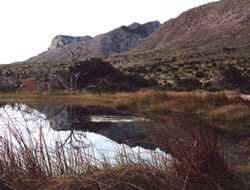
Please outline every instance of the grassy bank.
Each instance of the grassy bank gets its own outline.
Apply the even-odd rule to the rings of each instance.
[[[144,116],[155,118],[165,117],[167,115],[173,115],[198,117],[200,119],[212,122],[218,127],[223,129],[241,133],[245,133],[250,134],[250,129],[246,126],[250,121],[250,101],[243,99],[239,93],[235,91],[213,92],[195,91],[189,92],[159,91],[141,90],[140,91],[128,93],[113,93],[115,94],[107,93],[98,94],[88,93],[67,93],[63,92],[45,93],[32,93],[28,92],[6,93],[0,93],[0,102],[4,103],[9,102],[9,103],[18,102],[30,105],[35,104],[48,104],[71,105],[79,105],[84,106],[91,105],[106,106],[118,111],[124,111],[125,113],[136,114],[140,114]],[[237,125],[236,129],[233,127]]]
[[[166,91],[140,90],[135,92],[111,93],[100,93],[98,94],[94,93],[82,92],[74,93],[62,92],[44,93],[26,92],[4,93],[0,93],[0,102],[14,102],[16,101],[26,103],[41,103],[68,104],[75,104],[79,105],[94,104],[117,106],[127,105],[132,108],[136,108],[136,106],[146,106],[162,104],[161,105],[168,102],[167,106],[170,106],[170,109],[175,107],[173,101],[175,100],[176,106],[181,107],[200,106],[215,106],[219,103],[221,104],[230,103],[234,103],[241,100],[244,101],[240,97],[239,93],[235,91],[212,92],[200,91],[182,92]],[[187,104],[183,104],[184,101]]]
[[[77,93],[73,94],[61,92],[53,93],[28,93],[30,92],[4,93],[0,94],[0,102],[6,103],[7,102],[18,102],[30,105],[35,104],[49,104],[72,105],[80,105],[84,106],[91,105],[106,106],[118,111],[121,110],[127,113],[144,115],[155,118],[164,117],[167,115],[194,116],[207,121],[215,122],[218,127],[230,130],[234,130],[233,127],[228,127],[226,126],[238,125],[238,128],[243,128],[246,124],[250,123],[250,102],[243,99],[238,92],[232,92],[228,91],[222,92],[206,92],[202,91],[186,92],[156,91],[142,90],[137,92],[125,93],[116,93],[112,94],[104,93],[100,94],[84,93]],[[241,130],[244,134],[246,132],[250,134],[250,130],[246,128]]]

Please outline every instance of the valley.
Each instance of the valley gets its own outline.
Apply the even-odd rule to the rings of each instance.
[[[163,23],[152,21],[141,24],[136,22],[118,27],[105,33],[94,36],[84,33],[77,36],[58,34],[52,39],[48,49],[21,62],[0,65],[0,190],[86,190],[114,189],[123,190],[160,190],[171,189],[194,190],[198,189],[211,190],[248,190],[250,186],[250,37],[250,0],[220,0],[192,8]]]

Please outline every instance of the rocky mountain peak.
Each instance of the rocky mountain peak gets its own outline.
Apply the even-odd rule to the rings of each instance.
[[[131,24],[131,25],[120,27],[123,29],[128,31],[129,32],[136,33],[143,36],[147,37],[148,36],[152,33],[158,28],[162,25],[161,24],[159,21],[151,21],[153,22],[149,22],[144,24],[136,23],[136,22]]]
[[[157,29],[161,26],[160,21],[149,22],[144,24],[134,23],[128,26],[122,26],[111,31],[94,37],[86,36],[80,37],[76,37],[65,35],[59,35],[53,38],[50,46],[48,50],[26,61],[29,62],[39,63],[44,62],[53,62],[64,61],[67,59],[67,55],[63,49],[58,47],[64,47],[70,50],[71,49],[77,46],[81,46],[81,54],[83,60],[87,58],[94,57],[105,58],[115,53],[123,53],[137,46],[140,41],[147,37]]]
[[[50,46],[49,49],[55,49],[72,43],[81,43],[83,44],[89,40],[93,38],[90,36],[75,37],[67,35],[58,35],[53,38]]]
[[[136,29],[141,26],[141,24],[136,22],[132,23],[132,24],[127,27],[131,29]]]

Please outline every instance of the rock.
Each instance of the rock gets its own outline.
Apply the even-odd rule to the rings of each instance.
[[[71,50],[79,46],[81,47],[81,60],[85,60],[93,57],[104,58],[112,65],[118,70],[128,77],[122,85],[122,89],[131,89],[131,86],[127,79],[130,78],[130,74],[138,76],[137,78],[157,81],[158,86],[175,90],[189,90],[201,88],[211,90],[234,89],[249,90],[250,74],[250,57],[249,53],[250,47],[250,40],[249,36],[250,32],[250,0],[221,0],[197,7],[189,10],[183,13],[179,16],[166,22],[162,25],[157,21],[144,24],[134,23],[128,26],[122,26],[107,33],[96,36],[84,42],[79,42],[72,37],[56,37],[49,50],[39,55],[28,60],[24,67],[18,66],[20,71],[26,70],[24,75],[23,73],[21,78],[35,76],[41,77],[42,73],[50,72],[51,69],[58,70],[61,68],[68,68],[64,62],[69,58],[63,48],[56,48],[62,45],[66,49]],[[88,78],[83,81],[84,88],[91,89],[100,89],[99,87],[103,85],[111,89],[119,89],[119,80],[115,81],[115,77],[109,77],[103,76],[90,81],[88,85],[85,84]],[[97,66],[93,76],[98,76],[101,66]],[[6,72],[5,78],[11,78],[12,73]],[[229,64],[237,69],[228,70]],[[172,75],[178,75],[180,79],[172,77]],[[138,82],[132,81],[133,86]],[[14,66],[12,70],[16,72],[16,68]],[[35,66],[40,64],[39,69]],[[47,69],[43,69],[46,65]],[[107,83],[103,83],[109,79]]]
[[[65,35],[58,35],[53,38],[50,46],[49,49],[54,49],[59,48],[72,43],[79,43],[83,44],[87,42],[89,40],[93,38],[89,36],[77,37],[76,37]]]
[[[64,49],[72,50],[76,47],[81,47],[81,51],[80,53],[82,56],[82,60],[93,57],[105,58],[115,53],[122,53],[127,51],[137,46],[138,43],[143,39],[148,36],[156,30],[160,25],[160,21],[156,21],[150,22],[144,24],[134,23],[128,26],[122,26],[118,28],[104,34],[98,35],[93,38],[89,36],[79,37],[75,37],[63,35],[59,35],[54,37],[48,50],[38,55],[27,60],[26,62],[31,63],[35,63],[54,62],[63,61],[67,60],[67,53]],[[57,47],[64,47],[63,49]]]

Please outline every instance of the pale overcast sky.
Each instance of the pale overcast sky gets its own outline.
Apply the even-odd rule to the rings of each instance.
[[[182,12],[190,8],[215,0],[0,0],[0,64],[25,60],[33,56],[46,50],[50,44],[51,39],[56,35],[61,34],[74,35],[79,36],[88,35],[92,36],[109,31],[122,25],[128,25],[134,22],[138,22],[142,23],[157,20],[164,22],[179,15]]]

